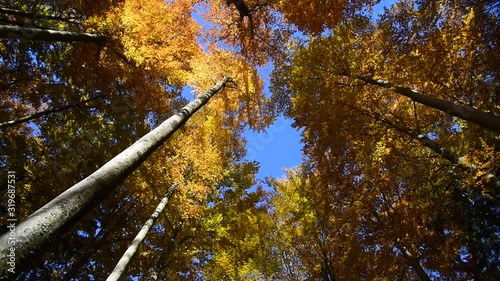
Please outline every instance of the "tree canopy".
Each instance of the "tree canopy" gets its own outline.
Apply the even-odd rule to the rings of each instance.
[[[2,1],[0,10],[0,161],[3,182],[1,220],[4,242],[17,235],[11,225],[19,225],[44,205],[88,176],[181,110],[191,97],[201,97],[216,86],[218,92],[195,114],[127,176],[111,187],[38,247],[31,258],[21,260],[20,252],[5,276],[14,280],[105,280],[163,197],[164,204],[122,275],[125,280],[500,280],[500,13],[498,0],[402,0],[385,2],[382,12],[378,0],[332,1],[200,0],[32,1]],[[279,115],[291,119],[301,135],[303,162],[284,171],[284,177],[256,179],[260,163],[247,160],[244,131],[265,131]],[[243,16],[242,3],[249,11]]]

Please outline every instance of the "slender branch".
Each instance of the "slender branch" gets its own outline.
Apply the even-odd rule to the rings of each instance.
[[[47,110],[30,115],[25,116],[17,119],[3,122],[0,123],[0,129],[13,126],[18,124],[27,122],[40,117],[63,111],[67,109],[81,105],[89,102],[93,100],[102,98],[105,96],[96,96],[79,102],[62,107],[49,110]]]
[[[51,42],[74,42],[76,41],[94,43],[102,43],[106,41],[107,37],[102,35],[80,32],[74,32],[45,29],[38,28],[26,27],[7,25],[0,25],[0,38],[6,38],[26,40],[35,40]]]
[[[384,117],[382,113],[372,113],[349,104],[343,104],[346,106],[353,110],[354,110],[387,126],[407,135],[412,139],[416,139],[424,146],[429,148],[442,157],[449,161],[455,166],[469,172],[478,172],[480,168],[475,165],[462,156],[461,156],[449,149],[428,138],[425,134],[415,132],[407,127],[395,124]],[[485,173],[482,177],[484,183],[500,194],[500,179],[491,173]],[[487,198],[491,201],[498,205],[499,201],[488,195]]]
[[[17,16],[27,18],[31,18],[32,20],[43,19],[52,20],[56,20],[70,23],[74,23],[78,24],[80,22],[74,21],[78,18],[74,17],[65,17],[46,15],[25,12],[12,9],[4,8],[0,8],[0,13],[2,13],[8,15]]]
[[[470,172],[474,172],[479,171],[478,167],[463,157],[443,146],[432,140],[424,134],[420,133],[413,133],[410,129],[394,124],[388,120],[380,117],[376,119],[390,127],[395,129],[398,131],[408,135],[413,138],[418,140],[422,145],[428,147],[436,153],[449,161],[460,168],[466,171]],[[500,193],[500,180],[496,176],[491,173],[487,173],[483,175],[483,181],[497,192]]]

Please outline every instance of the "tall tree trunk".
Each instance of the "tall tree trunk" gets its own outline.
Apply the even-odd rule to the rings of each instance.
[[[103,98],[103,96],[96,96],[79,102],[62,107],[53,109],[47,110],[30,115],[25,116],[17,119],[4,122],[0,123],[0,129],[22,123],[44,116],[54,113],[63,111],[67,109],[81,105],[98,98]]]
[[[28,18],[32,20],[32,22],[36,20],[55,20],[62,21],[70,23],[77,23],[76,18],[68,17],[67,18],[63,17],[47,15],[38,14],[34,13],[30,13],[16,10],[5,8],[1,8],[0,6],[0,14],[15,16],[26,18]]]
[[[368,77],[355,75],[343,74],[348,77],[355,78],[370,84],[390,89],[409,98],[414,101],[439,110],[453,116],[472,122],[481,126],[500,133],[500,116],[483,112],[474,108],[465,106],[458,105],[452,102],[428,96],[406,87],[395,85],[388,81],[379,79],[373,79]]]
[[[111,192],[131,174],[140,165],[196,112],[206,104],[210,98],[228,83],[232,78],[225,77],[204,94],[188,104],[178,113],[174,115],[119,154],[93,173],[58,196],[31,215],[24,221],[15,227],[15,231],[11,232],[15,234],[15,258],[18,263],[23,263],[30,255],[39,251],[45,243],[59,231],[72,225],[77,220],[78,216],[86,212]],[[0,278],[8,275],[8,270],[11,268],[8,263],[12,245],[8,243],[11,235],[10,231],[0,236]]]
[[[107,281],[118,281],[125,270],[128,264],[133,256],[137,250],[140,244],[144,239],[151,228],[159,216],[163,211],[175,187],[175,183],[170,189],[166,195],[161,200],[159,204],[153,213],[147,221],[129,246],[109,276],[108,275]]]
[[[413,269],[421,281],[431,281],[430,277],[428,275],[425,271],[420,264],[420,263],[417,258],[412,255],[406,247],[403,247],[396,245],[396,249],[397,247],[401,252],[409,264]]]
[[[25,40],[36,40],[52,42],[56,41],[61,42],[72,42],[76,41],[94,43],[101,43],[105,42],[107,38],[102,35],[80,32],[74,32],[45,29],[38,28],[26,27],[7,25],[0,25],[0,38],[5,38]]]
[[[112,215],[109,214],[100,221],[102,226],[107,225],[110,227],[102,228],[90,243],[92,247],[86,247],[84,252],[76,258],[76,260],[71,263],[68,262],[65,274],[59,281],[70,281],[78,277],[78,273],[84,268],[88,267],[90,260],[94,255],[98,255],[97,252],[107,243],[113,242],[113,235],[116,235],[118,229],[124,224],[133,219],[130,215],[130,212],[135,205],[138,199],[134,199],[129,202],[129,206],[126,206],[126,209],[122,210],[123,205],[118,208]],[[142,207],[133,213],[136,214],[142,212],[146,208]],[[108,240],[110,236],[112,240]],[[112,219],[113,223],[110,223]]]
[[[452,163],[463,169],[471,172],[475,172],[479,170],[477,166],[469,162],[468,160],[452,151],[440,145],[423,134],[414,134],[410,132],[407,133],[420,141],[424,145],[451,162]],[[496,176],[491,173],[487,173],[483,175],[483,181],[497,192],[500,192],[500,182]]]
[[[412,132],[409,128],[402,127],[397,125],[382,117],[376,119],[390,127],[411,137],[416,139],[424,146],[429,148],[447,160],[464,170],[471,172],[475,172],[479,171],[479,168],[468,160],[447,148],[428,138],[425,134],[417,133]],[[500,181],[494,174],[490,173],[485,173],[483,176],[483,181],[496,192],[500,194]],[[492,200],[495,198],[489,198]]]
[[[392,245],[401,252],[404,258],[408,264],[415,272],[421,281],[429,281],[431,280],[429,276],[425,271],[421,265],[417,257],[416,257],[404,246],[400,244],[399,239],[396,240],[398,241],[393,242]],[[388,227],[386,223],[382,220],[380,218],[377,213],[378,212],[373,212],[373,214],[372,214],[377,222],[382,226],[382,228]]]

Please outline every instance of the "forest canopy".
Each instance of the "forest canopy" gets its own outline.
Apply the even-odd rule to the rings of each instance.
[[[500,280],[500,2],[493,0],[384,0],[310,0],[288,1],[246,0],[120,0],[0,1],[0,133],[1,201],[0,276],[15,280],[106,280],[141,230],[144,234],[118,276],[127,280]],[[301,136],[302,164],[285,169],[283,177],[258,179],[259,163],[247,160],[245,131],[264,132],[279,117],[289,118]]]

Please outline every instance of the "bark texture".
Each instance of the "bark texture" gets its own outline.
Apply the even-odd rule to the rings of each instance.
[[[232,79],[225,77],[204,94],[188,104],[178,113],[174,115],[112,159],[96,171],[55,198],[15,227],[15,253],[17,264],[22,263],[31,255],[39,251],[47,241],[61,230],[72,225],[78,216],[86,212],[116,188],[122,182],[177,130],[197,111],[205,105],[213,95],[226,85]],[[7,276],[9,267],[7,263],[9,259],[8,255],[12,246],[8,244],[10,233],[8,232],[0,236],[0,279]]]
[[[9,25],[0,25],[0,38],[4,38],[26,40],[35,40],[53,42],[74,42],[76,41],[94,43],[102,43],[106,41],[106,37],[102,35],[80,32],[74,32],[54,30],[37,28],[29,27],[25,27]]]
[[[355,78],[370,84],[390,89],[409,98],[414,101],[439,110],[451,115],[474,123],[485,128],[498,132],[500,132],[500,116],[487,113],[471,107],[458,105],[452,102],[425,95],[409,88],[395,85],[390,82],[385,80],[375,79],[363,76],[355,76],[345,75],[349,77]]]
[[[166,196],[162,198],[159,204],[153,213],[136,236],[125,252],[121,259],[120,259],[110,275],[108,276],[107,281],[118,281],[121,277],[131,259],[136,252],[140,244],[144,239],[151,228],[159,216],[163,211],[168,202],[174,188],[175,188],[175,183],[174,186],[171,188]]]
[[[479,171],[479,167],[475,165],[462,156],[443,146],[432,140],[424,134],[420,133],[416,133],[408,128],[397,125],[384,118],[378,116],[374,118],[391,128],[403,133],[419,141],[421,145],[427,147],[445,159],[462,169],[469,172],[475,172]],[[492,189],[496,192],[500,192],[500,181],[495,175],[490,172],[487,172],[482,175],[483,182]],[[490,199],[497,203],[492,197],[487,197]]]

